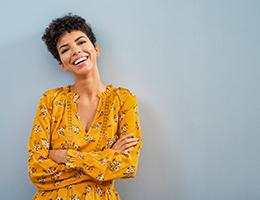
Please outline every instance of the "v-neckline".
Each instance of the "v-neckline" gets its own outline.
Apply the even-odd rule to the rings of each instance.
[[[86,132],[85,128],[84,128],[82,123],[81,118],[78,111],[77,103],[75,103],[75,107],[77,114],[79,118],[78,118],[80,125],[82,129],[83,131],[84,129],[85,134],[88,134],[92,128],[92,126],[94,123],[97,117],[97,113],[99,112],[97,112],[101,105],[101,98],[99,97],[98,105],[97,106],[94,117],[88,130]]]
[[[98,114],[98,110],[100,109],[102,100],[104,99],[103,96],[110,93],[110,89],[111,90],[113,86],[111,85],[107,85],[105,91],[99,93],[98,95],[99,99],[97,107],[95,113],[95,115],[88,130],[86,131],[84,127],[83,126],[78,110],[77,103],[77,101],[79,97],[79,95],[73,92],[71,92],[70,87],[71,89],[71,85],[67,85],[68,90],[66,91],[70,94],[67,95],[73,95],[73,100],[75,103],[75,108],[77,116],[78,116],[79,124],[82,130],[84,130],[84,133],[87,134],[92,130],[92,126],[94,123],[96,119]],[[74,101],[75,96],[76,98]]]

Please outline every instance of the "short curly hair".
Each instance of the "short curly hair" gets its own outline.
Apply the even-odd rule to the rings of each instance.
[[[58,41],[60,36],[65,32],[67,31],[69,33],[74,30],[79,30],[86,34],[89,39],[90,39],[91,43],[95,46],[96,42],[96,38],[94,34],[90,25],[86,23],[85,19],[79,16],[69,13],[63,17],[52,20],[52,21],[46,29],[42,37],[42,39],[45,43],[49,51],[57,61],[61,62],[58,51],[56,47]]]

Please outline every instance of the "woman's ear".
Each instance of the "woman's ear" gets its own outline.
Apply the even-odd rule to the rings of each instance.
[[[100,54],[100,52],[98,47],[97,44],[95,44],[96,56],[97,58]]]
[[[59,65],[61,66],[64,71],[68,71],[65,67],[61,61],[59,61]]]

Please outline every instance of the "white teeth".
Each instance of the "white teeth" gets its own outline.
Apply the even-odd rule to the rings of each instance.
[[[86,60],[88,58],[84,57],[82,58],[81,58],[75,61],[74,64],[75,65],[76,65],[81,62]]]

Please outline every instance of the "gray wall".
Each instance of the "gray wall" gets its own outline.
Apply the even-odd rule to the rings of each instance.
[[[0,78],[1,96],[0,100],[1,110],[0,170],[1,176],[0,181],[1,199],[31,199],[36,189],[29,181],[27,173],[27,144],[39,99],[42,93],[49,89],[74,83],[71,75],[61,70],[57,63],[49,54],[40,38],[45,28],[52,19],[69,12],[83,16],[92,26],[97,36],[101,55],[97,60],[103,83],[126,87],[134,91],[138,97],[143,137],[143,147],[137,176],[132,180],[117,180],[116,187],[123,200],[174,200],[249,200],[260,199],[259,144],[260,138],[260,95],[259,91],[260,59],[260,0],[219,0],[215,1],[205,0],[135,0],[128,1],[112,0],[89,1],[85,0],[61,0],[29,1],[2,0],[0,4],[0,22],[1,26],[0,39],[0,55],[1,69]]]

